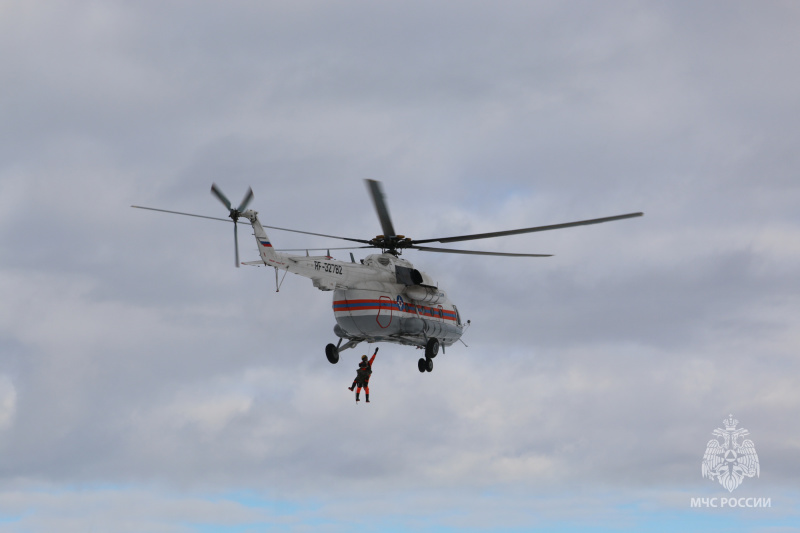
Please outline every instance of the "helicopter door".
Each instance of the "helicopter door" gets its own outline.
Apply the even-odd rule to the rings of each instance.
[[[382,328],[387,328],[391,324],[392,320],[394,301],[387,296],[379,296],[378,313],[376,319],[378,325]]]

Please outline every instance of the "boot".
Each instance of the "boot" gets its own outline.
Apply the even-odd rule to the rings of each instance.
[[[348,390],[353,391],[355,387],[355,383],[350,387],[349,386]]]
[[[369,403],[370,402],[369,397],[369,393],[366,393],[366,403]]]
[[[361,393],[357,392],[355,397],[355,401],[358,403],[360,401],[359,398],[359,394]]]

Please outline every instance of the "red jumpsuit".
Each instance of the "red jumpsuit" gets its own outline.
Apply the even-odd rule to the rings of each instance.
[[[360,401],[359,397],[362,387],[364,388],[366,397],[366,402],[369,402],[369,389],[368,384],[372,371],[372,365],[375,359],[377,353],[377,349],[376,351],[367,363],[362,362],[359,366],[359,368],[356,379],[353,384],[357,386],[356,393],[356,402]]]

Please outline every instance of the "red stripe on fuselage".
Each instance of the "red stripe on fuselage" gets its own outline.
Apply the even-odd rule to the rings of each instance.
[[[406,313],[415,316],[420,315],[427,318],[439,318],[449,320],[456,321],[456,316],[454,311],[446,310],[442,309],[443,316],[439,316],[439,308],[433,308],[404,302],[404,308],[400,310],[396,301],[387,302],[386,300],[364,299],[356,300],[339,300],[333,302],[333,308],[334,312],[342,312],[391,309]]]

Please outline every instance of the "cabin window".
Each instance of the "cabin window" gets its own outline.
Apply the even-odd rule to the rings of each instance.
[[[456,306],[454,305],[453,307],[456,315],[457,325],[461,325],[460,315]]]

